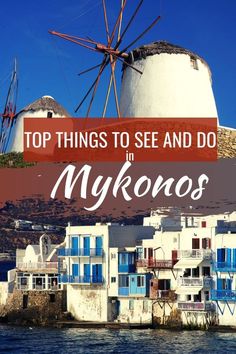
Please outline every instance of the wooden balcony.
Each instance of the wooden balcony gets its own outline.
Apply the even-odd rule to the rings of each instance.
[[[136,261],[136,267],[149,268],[166,269],[172,269],[174,265],[177,261],[178,260],[159,260],[151,258],[149,259],[140,259]]]
[[[175,301],[177,297],[175,293],[175,291],[171,290],[162,290],[156,289],[158,290],[152,290],[150,293],[150,299],[164,301]]]

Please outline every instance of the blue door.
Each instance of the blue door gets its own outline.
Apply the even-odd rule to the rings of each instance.
[[[75,282],[79,282],[79,264],[72,264],[72,275],[73,279]]]
[[[102,264],[96,264],[92,266],[92,279],[93,283],[102,283]]]
[[[101,236],[97,236],[96,239],[96,256],[102,256],[102,246],[103,248],[102,242],[102,238]]]
[[[120,314],[120,302],[118,299],[116,302],[116,310],[117,318]]]
[[[90,283],[90,264],[84,264],[84,282],[86,283]]]
[[[71,247],[72,245],[71,249],[72,248],[71,254],[72,256],[76,256],[78,255],[79,243],[79,238],[77,237],[72,237],[72,242],[70,243],[72,243]]]
[[[90,237],[84,237],[83,241],[84,243],[84,256],[90,256]]]

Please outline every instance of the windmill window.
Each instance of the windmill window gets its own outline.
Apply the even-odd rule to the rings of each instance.
[[[190,62],[192,67],[196,70],[198,70],[198,66],[197,59],[194,57],[190,57]]]
[[[53,114],[51,111],[48,111],[47,114],[47,118],[52,118]]]

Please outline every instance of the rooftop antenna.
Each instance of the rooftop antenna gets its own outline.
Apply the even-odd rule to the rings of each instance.
[[[12,133],[12,129],[16,121],[16,107],[18,88],[17,65],[16,59],[15,59],[9,87],[5,104],[4,108],[4,112],[0,115],[1,120],[0,125],[0,153],[6,153],[7,149],[10,139]]]
[[[117,114],[119,118],[121,115],[118,98],[116,81],[115,70],[117,62],[120,61],[123,65],[127,65],[137,72],[137,74],[142,75],[141,71],[126,60],[129,56],[127,52],[129,48],[130,48],[150,30],[153,28],[160,19],[160,16],[156,17],[150,25],[128,45],[124,48],[120,50],[120,46],[123,42],[123,40],[127,31],[134,20],[144,1],[140,0],[133,14],[122,32],[121,31],[124,11],[127,4],[127,0],[121,0],[121,5],[120,10],[112,31],[110,31],[108,21],[106,4],[106,0],[101,0],[102,2],[104,20],[107,40],[107,44],[102,44],[93,39],[88,37],[84,38],[61,33],[54,31],[49,31],[49,33],[74,43],[91,51],[100,53],[104,56],[102,62],[83,71],[78,74],[80,76],[93,70],[98,69],[98,74],[90,87],[74,111],[77,112],[90,95],[90,101],[87,110],[86,117],[89,116],[92,106],[98,87],[99,82],[104,71],[107,66],[110,65],[111,73],[103,109],[102,117],[105,117],[112,85],[113,88]]]

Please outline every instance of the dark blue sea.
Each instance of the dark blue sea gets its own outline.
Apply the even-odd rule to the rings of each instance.
[[[88,329],[55,329],[41,328],[0,326],[0,353],[33,353],[37,354],[46,353],[74,353],[84,353],[88,354],[99,353],[145,354],[150,353],[178,353],[182,354],[187,353],[217,353],[221,354],[230,353],[236,353],[236,333],[213,333],[198,331],[192,331],[174,332],[162,330],[114,330],[100,329],[96,330]]]

